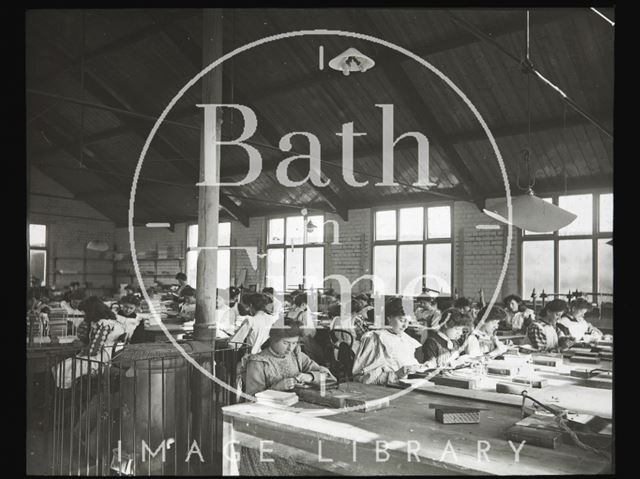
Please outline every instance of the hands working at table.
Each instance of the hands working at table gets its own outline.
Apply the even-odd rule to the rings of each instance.
[[[284,378],[273,385],[273,389],[280,390],[289,390],[293,389],[296,385],[305,384],[313,382],[314,378],[312,374],[308,373],[299,373],[294,377]]]

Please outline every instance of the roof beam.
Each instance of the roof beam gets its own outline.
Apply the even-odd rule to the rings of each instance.
[[[98,57],[104,56],[123,49],[147,38],[161,31],[167,24],[171,24],[194,16],[200,13],[198,9],[178,9],[167,15],[161,20],[156,21],[151,25],[137,30],[129,34],[125,35],[92,50],[85,52],[84,57],[79,56],[60,63],[53,69],[44,73],[34,80],[34,84],[39,86],[49,81],[60,74],[68,70],[81,64],[83,60],[86,62]]]
[[[254,93],[247,100],[251,102],[261,101],[275,96],[329,81],[334,82],[345,81],[345,77],[341,75],[332,75],[331,70],[327,69],[323,71],[314,71],[307,76],[275,85],[267,86],[263,89]],[[408,47],[408,49],[420,56],[424,57],[438,54],[469,45],[480,43],[480,39],[468,32],[456,32],[449,37],[439,42],[426,45]],[[533,17],[529,23],[533,26],[538,26],[558,21],[568,17],[571,11],[563,9],[551,9],[543,11]],[[520,23],[510,21],[498,23],[485,28],[491,32],[492,37],[495,38],[523,31],[525,26],[524,21]],[[375,60],[378,65],[388,61],[398,62],[398,54],[382,48]],[[410,60],[403,56],[399,61],[404,62]],[[355,25],[360,26],[359,16],[356,20]],[[378,29],[374,28],[370,33],[374,35]]]
[[[452,20],[458,25],[471,33],[480,40],[494,46],[520,66],[525,68],[527,73],[531,73],[549,87],[561,96],[564,102],[589,121],[601,131],[609,138],[613,141],[613,134],[591,115],[584,110],[572,99],[568,95],[553,84],[536,69],[528,58],[526,59],[514,55],[497,42],[494,38],[483,31],[476,26],[465,20],[456,16],[452,12],[448,12]]]
[[[381,62],[380,67],[390,83],[397,86],[396,90],[404,101],[407,108],[418,123],[423,131],[428,131],[430,142],[438,145],[444,153],[446,162],[476,205],[481,211],[484,207],[484,192],[464,162],[440,125],[429,107],[420,95],[412,81],[399,62]],[[352,16],[352,22],[359,21],[365,25],[368,30],[375,31],[375,25],[370,20],[367,12],[361,11],[356,19]]]
[[[78,151],[62,147],[65,152],[77,161],[91,167],[86,170],[93,173],[106,183],[114,186],[113,192],[124,198],[128,203],[130,191],[128,186],[125,182],[119,181],[114,182],[107,168],[104,168],[99,161],[92,158],[88,155],[81,159]],[[46,130],[47,136],[53,144],[67,144],[69,143],[65,136],[56,128],[41,119],[34,121],[33,127],[42,130]],[[154,214],[157,206],[143,199],[140,202],[141,212],[147,215]],[[90,198],[86,201],[91,206],[102,212],[108,216],[99,205],[94,205]],[[46,168],[49,166],[55,167],[56,165],[38,164],[38,168]],[[96,156],[89,150],[88,150],[94,158]],[[83,171],[81,168],[77,171]]]
[[[196,69],[200,68],[201,60],[201,56],[197,47],[184,33],[179,25],[173,24],[165,27],[164,32],[167,37],[175,44]],[[307,183],[321,195],[330,207],[346,221],[348,218],[348,208],[344,202],[330,186],[319,187],[311,183]],[[273,124],[258,111],[254,108],[261,130],[261,134],[270,143],[277,144],[279,136],[277,129]],[[238,94],[235,101],[242,104],[248,104],[244,92],[239,91],[236,85],[236,90]],[[306,176],[307,172],[297,163],[292,163],[291,168],[302,176]],[[223,71],[226,80],[230,81],[228,74]],[[328,178],[323,173],[323,182]]]

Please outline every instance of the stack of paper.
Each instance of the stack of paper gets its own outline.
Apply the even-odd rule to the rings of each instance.
[[[297,403],[299,399],[296,393],[290,392],[286,392],[269,389],[255,394],[258,403],[270,405],[275,406],[290,406]]]

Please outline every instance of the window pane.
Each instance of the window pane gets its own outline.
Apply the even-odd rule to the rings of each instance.
[[[218,246],[230,246],[231,224],[232,223],[226,222],[222,223],[219,223],[218,228]]]
[[[374,291],[379,294],[396,294],[396,245],[386,245],[384,246],[375,246],[373,253],[374,258],[373,265],[373,274],[378,277],[383,284],[377,284],[374,281]]]
[[[445,296],[451,295],[451,244],[447,243],[443,244],[428,244],[426,247],[426,276],[425,283],[426,287],[439,291]]]
[[[442,207],[434,207],[428,208],[428,238],[447,238],[451,237],[451,221],[450,206],[444,206]]]
[[[581,195],[559,196],[559,207],[576,214],[577,218],[567,226],[559,230],[560,235],[592,234],[593,228],[592,194]]]
[[[307,216],[307,243],[322,243],[324,240],[324,218],[321,214],[316,216]],[[309,225],[310,223],[316,227],[311,231],[309,231]]]
[[[199,250],[191,250],[187,252],[187,273],[186,271],[187,277],[187,281],[190,286],[196,288],[197,278],[197,261]]]
[[[308,288],[313,288],[317,289],[323,287],[324,269],[324,247],[313,247],[311,248],[307,248],[305,252],[305,265],[306,277],[305,286]]]
[[[303,240],[303,216],[287,217],[286,220],[286,245],[295,244],[302,244]]]
[[[611,239],[600,239],[598,242],[598,292],[605,293],[613,293],[613,246],[606,243]],[[602,298],[606,300],[610,300],[610,298]]]
[[[552,231],[548,232],[533,232],[525,230],[523,230],[523,236],[528,236],[541,235],[554,233]],[[552,198],[543,198],[543,201],[552,204]]]
[[[599,226],[601,232],[613,232],[613,194],[601,194],[600,197]]]
[[[218,250],[218,263],[217,268],[218,272],[217,279],[217,288],[228,288],[230,284],[230,256],[231,250]]]
[[[31,247],[46,247],[46,225],[34,224],[29,224],[29,241]]]
[[[194,225],[190,225],[188,226],[187,235],[187,246],[189,249],[192,248],[196,248],[198,245],[198,225],[196,224]]]
[[[290,249],[292,248],[286,248],[286,281],[285,285],[287,289],[296,289],[299,285],[303,283],[303,248]]]
[[[554,293],[554,245],[552,240],[547,241],[526,241],[522,243],[523,252],[522,268],[523,274],[523,297],[529,297],[534,287],[538,296],[543,290],[547,293]]]
[[[586,240],[564,240],[559,242],[559,293],[578,290],[584,292],[592,292],[592,240]]]
[[[424,211],[422,207],[418,207],[416,208],[404,208],[399,210],[400,214],[399,237],[399,241],[408,240],[422,240],[424,233]]]
[[[40,280],[40,285],[46,285],[46,251],[42,250],[30,250],[30,275],[34,276]]]
[[[396,213],[394,209],[390,211],[380,211],[376,212],[375,221],[375,240],[396,240]]]
[[[284,292],[284,249],[267,249],[267,276],[266,278],[267,286],[273,287],[276,292]]]
[[[399,287],[398,292],[403,295],[419,295],[422,290],[422,262],[423,244],[416,245],[405,245],[399,246]],[[410,290],[405,290],[412,281],[416,283],[412,286]],[[416,280],[417,277],[421,279]]]
[[[270,219],[268,226],[268,244],[282,244],[284,241],[284,218],[277,218],[275,219]]]

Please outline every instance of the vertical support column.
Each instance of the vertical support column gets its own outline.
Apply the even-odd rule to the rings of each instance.
[[[202,341],[215,341],[216,315],[217,266],[218,253],[216,249],[201,249],[198,256],[196,304],[194,331],[194,339]],[[219,201],[219,186],[200,185],[199,198],[198,227],[198,247],[214,247],[218,245]],[[203,9],[203,62],[205,66],[222,56],[222,44],[223,34],[221,9]],[[205,163],[208,170],[214,170],[215,182],[219,183],[220,173],[220,145],[210,144],[213,137],[221,138],[221,120],[215,126],[215,132],[204,131],[204,125],[209,122],[203,122],[201,132],[200,175],[200,183],[205,181]],[[202,77],[202,104],[222,104],[222,65]],[[209,109],[205,109],[207,115]]]

